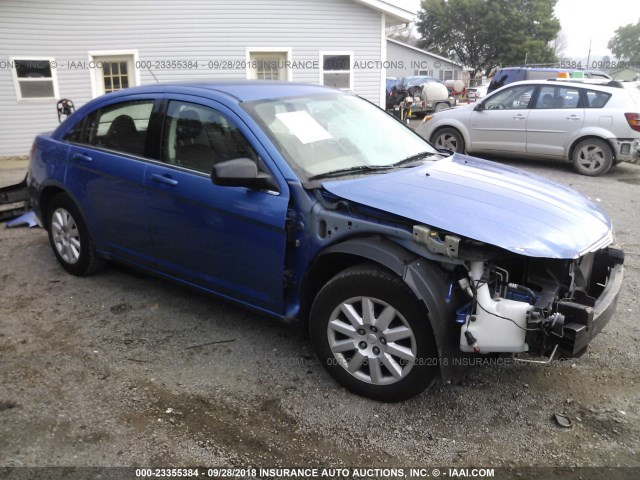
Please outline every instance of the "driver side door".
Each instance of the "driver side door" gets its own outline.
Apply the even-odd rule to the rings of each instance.
[[[213,101],[182,96],[167,101],[163,118],[160,161],[146,167],[144,180],[148,195],[148,220],[157,268],[166,275],[268,312],[282,314],[285,244],[285,225],[289,194],[284,181],[278,191],[264,191],[250,188],[222,186],[213,183],[210,176],[214,164],[237,158],[254,160],[263,173],[273,174],[266,165],[267,154],[248,127],[228,108]]]
[[[480,104],[482,109],[473,111],[469,118],[471,144],[469,150],[475,152],[503,152],[526,153],[526,127],[529,114],[529,104],[536,90],[536,85],[522,85],[508,88],[490,96]]]

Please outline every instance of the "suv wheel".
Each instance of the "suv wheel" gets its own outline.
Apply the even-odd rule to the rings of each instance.
[[[589,176],[598,176],[607,173],[613,165],[613,153],[611,148],[605,141],[595,138],[589,138],[579,142],[574,148],[572,158],[574,169],[581,174]]]
[[[52,198],[47,211],[46,223],[50,242],[56,257],[61,265],[71,274],[81,276],[90,274],[102,266],[104,260],[97,255],[93,241],[83,218],[74,202],[68,195],[61,193]]]
[[[459,131],[453,128],[444,128],[437,131],[431,138],[431,142],[438,148],[448,149],[457,153],[464,153],[465,147],[464,139]]]
[[[360,265],[346,270],[337,275],[320,290],[313,304],[310,317],[310,334],[316,353],[331,376],[348,389],[363,396],[386,402],[399,401],[413,397],[427,388],[433,381],[437,373],[437,350],[426,309],[404,282],[397,276],[374,265]]]

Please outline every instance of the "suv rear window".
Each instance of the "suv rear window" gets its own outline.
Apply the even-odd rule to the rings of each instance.
[[[591,90],[584,90],[586,94],[585,97],[586,97],[585,108],[603,108],[609,100],[612,94],[604,92]]]

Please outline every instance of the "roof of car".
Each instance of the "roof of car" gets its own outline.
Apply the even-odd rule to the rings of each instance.
[[[153,84],[125,89],[109,94],[110,97],[123,96],[140,93],[164,93],[168,92],[197,94],[201,95],[207,91],[211,91],[224,94],[232,97],[239,101],[248,101],[304,95],[341,92],[332,88],[319,85],[278,81],[250,80],[225,80],[215,81],[206,81],[163,83]]]
[[[524,85],[528,84],[541,85],[557,85],[562,86],[585,87],[598,90],[609,91],[612,89],[618,90],[624,86],[621,83],[616,81],[597,81],[586,79],[587,80],[579,79],[574,79],[558,80],[550,79],[548,80],[524,80],[510,83],[500,88],[510,87],[516,85]]]

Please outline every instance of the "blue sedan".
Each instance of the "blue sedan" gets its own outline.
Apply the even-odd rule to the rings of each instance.
[[[127,89],[98,98],[81,107],[54,132],[37,136],[32,150],[28,182],[32,201],[59,263],[71,274],[83,276],[97,271],[107,260],[125,263],[243,305],[271,317],[307,322],[310,338],[321,362],[336,380],[355,393],[383,401],[405,400],[425,390],[439,374],[445,381],[455,379],[463,359],[489,353],[535,353],[578,357],[613,315],[623,275],[623,252],[612,247],[611,221],[595,204],[574,191],[522,171],[435,148],[400,122],[360,97],[316,85],[237,81],[224,83],[164,84]]]

